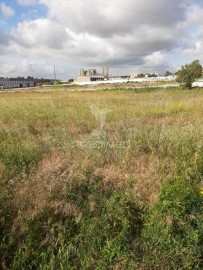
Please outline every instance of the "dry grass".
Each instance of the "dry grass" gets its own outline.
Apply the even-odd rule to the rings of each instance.
[[[26,218],[34,222],[38,219],[41,213],[47,211],[65,218],[73,217],[78,224],[85,213],[78,202],[84,196],[89,212],[93,216],[97,211],[98,206],[95,198],[96,194],[91,194],[86,197],[85,192],[91,192],[86,185],[92,185],[97,190],[98,186],[104,194],[115,190],[124,194],[130,193],[136,200],[137,205],[142,209],[146,209],[156,204],[162,189],[162,183],[180,175],[186,178],[193,173],[198,166],[202,147],[203,115],[203,95],[201,90],[188,91],[176,90],[156,90],[148,92],[119,91],[91,92],[67,92],[63,91],[38,93],[32,92],[0,93],[0,175],[3,188],[0,195],[7,198],[12,209],[13,218],[11,222],[13,236],[20,230],[23,231],[23,225]],[[103,131],[97,138],[92,134],[93,130],[98,129],[100,123],[91,112],[89,104],[95,104],[99,109],[106,108],[110,110],[106,117]],[[48,231],[41,241],[42,245],[48,245],[54,242],[53,237]],[[6,217],[4,212],[0,212],[0,223],[4,224]],[[172,222],[172,217],[168,214],[165,219],[168,225]],[[118,268],[123,265],[122,261],[117,263]],[[77,198],[77,186],[81,188]],[[73,189],[76,193],[76,197],[72,198]],[[125,147],[119,147],[119,143],[124,143]],[[95,141],[101,143],[95,147]]]
[[[156,193],[159,189],[159,173],[160,165],[159,154],[166,147],[169,155],[173,155],[173,142],[165,147],[164,140],[174,135],[174,140],[178,133],[189,127],[200,130],[201,124],[203,94],[199,91],[172,91],[160,90],[148,93],[135,93],[130,91],[110,92],[73,92],[49,92],[41,93],[31,92],[5,93],[0,95],[0,110],[2,130],[13,140],[13,135],[22,142],[24,152],[28,149],[33,142],[45,151],[45,157],[41,158],[33,182],[38,194],[38,201],[46,201],[46,195],[40,194],[41,190],[52,189],[56,183],[54,179],[61,179],[66,178],[70,169],[70,159],[77,169],[79,163],[84,170],[95,166],[95,175],[102,177],[104,182],[117,187],[122,187],[129,178],[136,184],[133,190],[150,202],[155,200]],[[121,134],[125,133],[125,138],[131,141],[131,149],[112,149],[108,164],[103,165],[101,154],[101,149],[94,149],[75,147],[74,142],[79,140],[85,141],[91,138],[91,133],[99,124],[90,111],[89,104],[94,104],[99,108],[107,107],[112,111],[106,117],[105,130],[111,140],[123,140]],[[175,168],[172,161],[164,166],[167,173],[175,173]],[[160,137],[157,148],[153,146],[152,136]],[[143,142],[148,150],[149,154],[143,154]],[[5,167],[2,156],[1,173],[3,173]],[[143,132],[146,132],[145,142],[142,141]],[[64,157],[60,157],[59,151],[63,153]],[[163,164],[165,159],[161,156]],[[41,183],[36,185],[35,181]],[[5,138],[4,143],[8,143]]]

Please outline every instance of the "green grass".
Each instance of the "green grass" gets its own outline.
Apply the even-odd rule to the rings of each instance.
[[[203,90],[188,91],[173,89],[150,89],[140,90],[122,90],[90,92],[65,91],[0,93],[0,269],[65,269],[186,269],[202,269],[203,245],[202,223],[203,197],[198,189],[203,186],[203,121]],[[92,133],[99,128],[100,122],[91,111],[90,104],[109,110],[104,121],[104,129],[96,136]]]

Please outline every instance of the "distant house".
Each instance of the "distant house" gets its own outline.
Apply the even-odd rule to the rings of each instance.
[[[139,74],[137,73],[133,73],[130,75],[130,79],[138,78]]]

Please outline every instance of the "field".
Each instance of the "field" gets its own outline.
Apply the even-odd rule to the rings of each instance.
[[[0,269],[24,270],[35,269],[45,270],[80,269],[134,269],[138,270],[203,269],[203,195],[201,191],[203,184],[203,90],[153,89],[128,90],[85,91],[21,92],[0,93]]]

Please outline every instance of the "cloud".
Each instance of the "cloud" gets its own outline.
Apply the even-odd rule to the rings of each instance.
[[[0,9],[2,13],[5,17],[10,17],[14,16],[15,12],[15,10],[13,9],[5,3],[4,2],[0,4]]]
[[[26,48],[33,49],[43,48],[50,49],[62,49],[63,45],[63,43],[66,39],[67,38],[67,34],[64,27],[60,25],[57,23],[45,18],[46,19],[40,19],[28,21],[24,21],[24,22],[18,24],[16,28],[11,31],[10,35],[15,42],[19,45]]]
[[[138,1],[126,0],[124,4],[122,0],[113,1],[109,2],[108,0],[96,1],[91,0],[89,1],[82,0],[70,1],[58,0],[57,2],[54,0],[40,0],[40,2],[46,5],[48,9],[49,18],[54,18],[60,21],[64,24],[70,26],[70,28],[76,32],[86,32],[97,35],[107,37],[113,34],[121,33],[124,34],[133,30],[138,26],[143,25],[148,25],[157,26],[164,25],[170,27],[175,25],[180,21],[184,19],[184,10],[177,1],[173,0],[168,5],[168,1],[156,0],[151,3],[146,0]]]
[[[151,71],[152,68],[158,71],[162,72],[163,70],[167,70],[169,67],[169,65],[166,59],[166,58],[163,53],[159,52],[155,52],[151,54],[146,56],[145,58],[145,62],[144,66],[145,70],[147,70]]]
[[[50,78],[54,78],[54,68],[52,64],[53,63],[47,63],[46,61],[42,60],[35,61],[27,59],[17,59],[13,61],[12,59],[5,59],[4,63],[0,65],[0,72],[1,76],[6,77],[9,73],[11,77],[20,76],[25,76],[23,77],[32,76],[41,78],[43,77]],[[64,75],[65,71],[63,68],[58,68],[58,66],[56,70],[58,75]]]
[[[78,59],[82,64],[91,65],[96,64],[100,65],[105,64],[116,65],[121,64],[135,64],[145,62],[144,57],[156,51],[167,50],[171,50],[177,43],[178,38],[182,30],[178,25],[180,19],[172,20],[167,17],[155,16],[154,13],[149,13],[149,3],[145,0],[136,5],[131,0],[127,0],[124,9],[120,0],[116,2],[116,7],[109,6],[108,1],[103,1],[103,5],[93,5],[85,1],[68,2],[63,0],[56,1],[48,0],[50,1],[43,0],[39,1],[48,7],[48,18],[21,22],[11,33],[12,37],[19,46],[32,49],[35,48],[35,53],[39,54],[39,47],[42,51],[46,47],[50,54],[53,49],[58,50],[57,56],[66,59]],[[165,2],[156,0],[153,5],[154,9],[158,14],[169,6]],[[179,13],[179,18],[184,17],[184,12],[174,1],[170,8],[173,15]],[[131,11],[125,8],[129,6],[133,7]],[[132,12],[132,10],[141,12]]]
[[[169,2],[165,0],[155,0],[151,2],[144,0],[135,1],[131,0],[116,0],[76,0],[72,1],[60,0],[17,0],[20,5],[30,5],[40,3],[35,7],[39,8],[45,5],[47,12],[47,16],[42,18],[29,19],[25,19],[20,22],[8,33],[1,37],[1,31],[0,34],[1,54],[12,56],[15,60],[16,55],[23,61],[29,58],[29,62],[22,62],[22,64],[27,70],[34,72],[36,71],[30,67],[39,63],[56,63],[64,69],[68,67],[71,74],[76,74],[80,66],[89,67],[101,67],[107,64],[111,68],[116,68],[123,72],[136,70],[136,71],[148,69],[169,69],[177,63],[179,58],[194,52],[198,55],[202,49],[203,27],[200,22],[203,12],[203,8],[200,2],[191,3],[191,1],[183,0],[179,2],[172,0]],[[190,60],[190,58],[186,58],[184,61]],[[47,74],[42,69],[43,74]],[[65,70],[61,73],[65,74]],[[36,63],[32,65],[33,61]]]
[[[17,0],[17,1],[19,4],[24,6],[33,5],[37,3],[37,0]]]
[[[5,32],[0,29],[0,45],[5,45],[3,46],[8,45],[9,41],[9,35],[5,33]],[[1,50],[0,52],[1,54]]]

